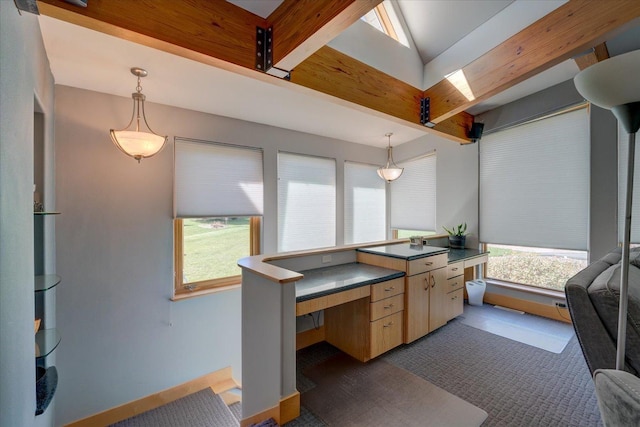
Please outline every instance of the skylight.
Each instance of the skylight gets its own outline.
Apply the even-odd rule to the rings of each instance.
[[[394,9],[388,0],[385,0],[361,18],[363,21],[407,47],[409,47],[409,43]]]

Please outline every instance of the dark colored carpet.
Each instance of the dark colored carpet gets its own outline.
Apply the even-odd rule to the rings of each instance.
[[[487,417],[487,413],[421,378],[405,370],[379,359],[366,363],[362,363],[344,354],[339,354],[305,371],[305,375],[318,385],[301,396],[302,404],[330,425],[339,426],[370,426],[374,425],[416,427],[438,427],[445,425],[464,427],[479,427]]]
[[[562,353],[556,354],[470,327],[456,319],[435,332],[411,344],[401,346],[381,356],[382,360],[404,369],[426,380],[487,412],[489,417],[481,426],[573,426],[580,427],[601,426],[593,384],[576,338],[572,338]],[[308,368],[324,361],[340,352],[329,344],[321,343],[298,352],[298,389],[302,394],[315,387],[313,381],[302,374]],[[303,405],[300,418],[286,424],[287,427],[311,427],[327,425]]]

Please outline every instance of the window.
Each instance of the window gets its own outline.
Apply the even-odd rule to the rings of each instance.
[[[486,276],[495,279],[560,290],[568,278],[586,266],[586,257],[588,226],[589,167],[589,131],[587,109],[579,108],[484,136],[480,144],[480,240],[488,245],[490,253]]]
[[[175,202],[174,239],[175,295],[183,295],[198,291],[241,284],[241,272],[236,262],[239,258],[260,253],[260,218],[263,208],[263,156],[261,150],[224,144],[175,138]]]
[[[280,152],[278,156],[278,252],[335,246],[336,242],[336,169],[335,160],[324,158]]]
[[[623,242],[626,190],[628,159],[628,151],[629,145],[628,134],[618,120],[617,128],[618,126],[618,239],[619,243]],[[640,168],[640,150],[636,144],[634,160],[635,164],[635,172],[633,178],[632,220],[631,223],[631,242],[635,244],[640,243],[640,174],[637,169]]]
[[[391,199],[391,228],[395,230],[405,230],[410,231],[425,230],[416,234],[425,235],[436,230],[436,174],[437,158],[434,153],[426,156],[411,160],[400,164],[404,169],[403,175],[397,180],[390,183]]]
[[[344,243],[347,244],[378,241],[386,239],[386,183],[377,176],[377,166],[351,162],[345,162],[344,177],[344,196],[345,204],[344,227]]]
[[[406,47],[409,47],[409,45],[407,37],[403,30],[401,23],[392,5],[389,1],[385,1],[377,6],[362,17],[361,20],[367,23],[381,32],[397,41]]]
[[[223,287],[234,285],[241,283],[241,269],[237,265],[238,259],[259,253],[260,217],[208,217],[206,218],[194,218],[176,219],[174,226],[176,285],[176,294],[198,290]]]

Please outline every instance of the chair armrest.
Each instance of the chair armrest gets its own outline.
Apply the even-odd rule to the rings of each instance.
[[[600,369],[595,371],[594,377],[596,394],[601,415],[603,421],[605,426],[618,427],[636,427],[640,425],[640,378],[637,377],[625,371],[606,369]]]

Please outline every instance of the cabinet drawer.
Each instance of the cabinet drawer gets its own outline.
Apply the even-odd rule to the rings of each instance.
[[[426,257],[417,259],[409,261],[407,267],[407,275],[413,275],[429,271],[447,266],[448,261],[448,257],[446,253],[442,254]]]
[[[400,294],[404,293],[404,277],[399,278],[371,285],[371,302],[373,302]]]
[[[400,311],[404,310],[404,294],[400,294],[393,297],[377,301],[370,304],[370,320],[374,321]]]
[[[447,278],[451,278],[465,274],[464,273],[464,261],[460,261],[455,263],[449,264],[447,266]]]
[[[455,291],[451,292],[447,294],[448,312],[448,321],[462,314],[463,312],[463,290],[462,288]]]
[[[462,289],[464,285],[464,276],[459,276],[447,279],[447,292],[456,291],[454,290]]]
[[[401,344],[402,343],[403,329],[403,312],[399,312],[370,323],[370,339],[370,357],[373,358]]]

